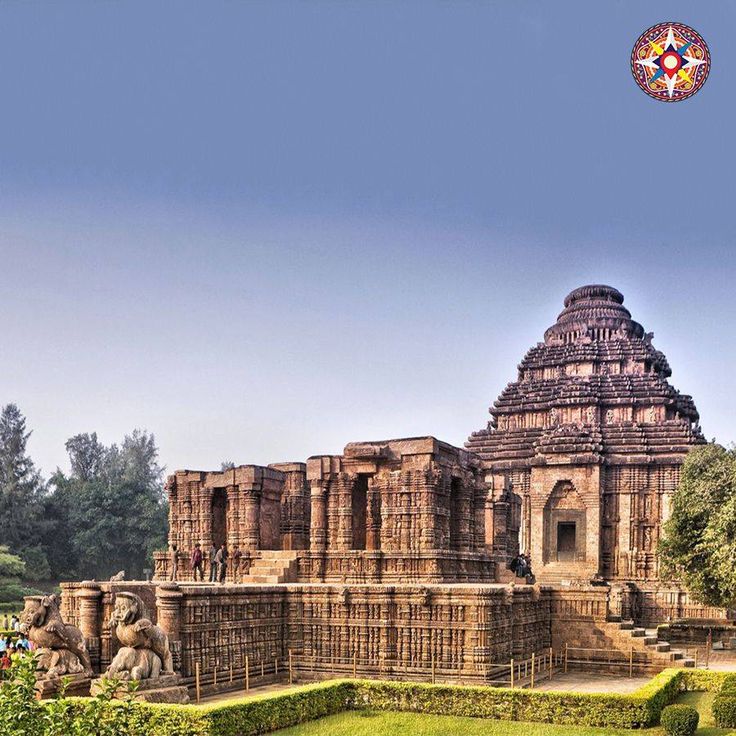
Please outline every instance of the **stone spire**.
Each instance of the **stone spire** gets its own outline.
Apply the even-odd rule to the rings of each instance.
[[[664,355],[653,347],[652,338],[623,305],[623,294],[608,285],[587,285],[571,291],[555,324],[545,331],[544,340],[530,349],[519,364],[517,380],[509,383],[491,407],[489,425],[471,435],[465,447],[479,455],[495,501],[508,482],[521,510],[519,548],[530,553],[538,580],[552,581],[600,576],[608,580],[654,580],[658,574],[657,542],[661,524],[667,517],[671,496],[678,482],[682,460],[693,446],[704,442],[693,398],[676,390],[667,380],[672,373]]]
[[[564,299],[564,308],[553,325],[544,332],[544,341],[529,350],[518,367],[518,379],[507,386],[490,409],[492,418],[486,429],[473,433],[466,444],[467,448],[480,454],[486,462],[510,466],[526,463],[552,441],[547,435],[561,425],[603,428],[602,455],[659,452],[680,454],[703,439],[698,424],[699,416],[691,397],[680,393],[667,382],[671,370],[665,356],[652,346],[652,338],[623,305],[624,297],[616,288],[604,285],[585,285],[574,290]],[[618,443],[618,434],[608,429],[617,425],[626,425],[626,442]],[[601,444],[586,434],[585,444]]]
[[[570,343],[580,339],[590,338],[590,340],[632,337],[640,339],[644,337],[644,329],[640,324],[632,320],[630,312],[623,306],[624,296],[613,287],[602,285],[586,285],[573,290],[564,300],[564,309],[559,315],[556,323],[545,332],[545,344],[550,345]]]

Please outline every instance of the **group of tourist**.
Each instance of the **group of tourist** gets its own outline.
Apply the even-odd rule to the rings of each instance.
[[[32,643],[20,630],[20,621],[15,614],[9,619],[7,613],[4,617],[2,627],[4,632],[10,632],[0,638],[0,680],[3,678],[6,672],[11,666],[13,656],[23,656],[34,648]]]
[[[243,553],[239,546],[235,545],[231,556],[227,546],[223,543],[219,547],[213,543],[208,553],[209,573],[209,583],[225,583],[229,562],[232,558],[233,581],[237,583],[241,581],[241,569]],[[205,556],[200,543],[196,543],[192,551],[190,559],[190,566],[195,581],[204,581]],[[177,546],[172,544],[170,579],[175,582],[177,570]]]
[[[515,576],[519,578],[524,578],[529,583],[534,583],[534,576],[531,565],[531,556],[527,553],[520,553],[508,563],[508,569],[514,572]]]

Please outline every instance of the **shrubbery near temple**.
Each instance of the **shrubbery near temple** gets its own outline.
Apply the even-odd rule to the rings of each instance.
[[[697,709],[692,706],[684,704],[673,704],[664,709],[661,716],[661,724],[665,731],[666,736],[692,736],[696,732],[699,721],[699,715]]]
[[[661,570],[666,575],[679,580],[696,600],[715,607],[730,608],[736,603],[736,569],[732,563],[736,553],[736,448],[727,449],[714,443],[693,449],[685,458],[680,482],[672,499],[672,513],[664,525],[664,536],[659,546]]]
[[[665,708],[685,689],[718,689],[725,681],[727,686],[720,694],[723,704],[715,717],[724,723],[736,713],[736,695],[728,694],[728,679],[721,673],[709,673],[707,678],[699,677],[699,673],[683,670],[667,670],[630,695],[595,693],[551,692],[477,686],[456,686],[356,680],[336,680],[305,686],[275,694],[243,698],[205,706],[140,703],[133,700],[134,692],[122,700],[112,700],[113,684],[94,698],[62,698],[40,702],[34,698],[35,662],[31,656],[15,660],[9,680],[0,687],[0,711],[5,714],[3,736],[111,736],[124,733],[128,736],[252,736],[309,721],[346,710],[407,711],[421,713],[584,726],[604,726],[616,728],[640,728],[657,724]]]

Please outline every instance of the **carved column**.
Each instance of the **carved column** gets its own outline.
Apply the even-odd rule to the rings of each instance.
[[[457,511],[459,516],[458,523],[458,550],[464,552],[472,550],[472,534],[473,530],[472,523],[474,509],[473,508],[473,496],[472,479],[465,474],[461,481],[459,489],[459,500]]]
[[[352,526],[353,522],[352,499],[353,487],[358,478],[345,474],[341,474],[337,482],[338,497],[340,499],[337,511],[338,525],[338,533],[337,537],[338,549],[343,550],[351,550],[353,546],[353,530]]]
[[[90,582],[83,582],[75,594],[79,601],[79,628],[84,638],[89,653],[93,668],[99,672],[101,651],[100,642],[101,634],[100,607],[102,592],[98,584]]]
[[[244,493],[241,486],[235,485],[226,486],[226,496],[227,500],[226,511],[226,533],[227,545],[231,551],[235,545],[243,545],[244,529],[245,525],[244,516],[243,501]]]
[[[174,583],[164,583],[156,588],[157,623],[169,638],[170,650],[172,654],[174,670],[178,672],[182,671],[181,647],[181,605],[183,594],[178,585]],[[191,672],[182,672],[183,676],[190,676]]]
[[[209,547],[213,541],[212,518],[212,499],[213,489],[207,487],[202,484],[198,487],[197,494],[201,517],[201,537],[200,541],[205,549]]]
[[[242,503],[241,511],[244,517],[243,532],[243,548],[249,551],[255,551],[260,549],[260,521],[261,487],[240,487]]]
[[[366,522],[366,550],[381,550],[381,490],[380,485],[375,477],[371,477],[368,481],[367,507]]]
[[[326,501],[327,491],[327,482],[323,481],[312,481],[310,485],[311,518],[310,539],[310,549],[314,551],[325,551],[327,547],[327,505]]]

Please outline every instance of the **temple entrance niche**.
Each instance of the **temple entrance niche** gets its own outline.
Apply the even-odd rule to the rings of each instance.
[[[227,542],[227,518],[228,502],[225,488],[215,488],[213,492],[211,504],[212,524],[212,541],[218,547]]]
[[[352,549],[357,550],[366,550],[366,543],[367,508],[368,492],[368,481],[372,474],[358,474],[353,484],[351,502],[352,524]]]
[[[563,562],[574,561],[576,548],[576,522],[557,522],[557,562]]]
[[[564,563],[584,562],[586,557],[586,506],[572,483],[568,479],[556,483],[544,509],[544,545],[543,552],[544,564],[559,562]]]

